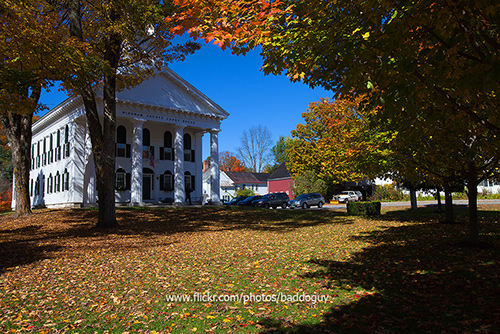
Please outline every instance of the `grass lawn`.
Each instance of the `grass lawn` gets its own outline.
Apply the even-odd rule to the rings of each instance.
[[[441,215],[432,208],[422,208],[416,211],[385,209],[382,216],[371,218],[351,217],[340,211],[326,210],[275,210],[210,207],[202,208],[118,209],[117,214],[120,227],[108,231],[93,228],[97,214],[97,210],[36,210],[29,218],[13,219],[10,214],[0,216],[0,332],[17,331],[43,333],[71,332],[226,333],[500,333],[500,206],[480,206],[481,232],[487,246],[479,248],[461,247],[459,243],[467,238],[466,223],[452,225],[440,224]],[[167,298],[193,298],[202,295],[205,301],[174,301]],[[458,207],[458,222],[466,222],[466,208]],[[248,302],[216,300],[214,298],[253,298]],[[319,302],[312,300],[316,295],[329,300]],[[278,302],[264,300],[278,298]]]

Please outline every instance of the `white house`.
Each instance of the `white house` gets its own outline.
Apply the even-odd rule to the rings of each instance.
[[[115,202],[123,204],[137,204],[165,202],[185,203],[187,189],[192,189],[191,200],[202,202],[202,137],[208,133],[210,138],[212,166],[211,183],[219,185],[218,153],[218,135],[220,124],[229,114],[219,106],[171,70],[167,69],[133,88],[117,93],[116,182]],[[77,97],[66,100],[45,115],[33,125],[31,157],[30,188],[32,206],[91,206],[97,203],[95,171],[88,128],[82,98]],[[219,186],[212,187],[211,197],[214,202],[219,202]],[[102,98],[97,100],[102,113]]]
[[[228,172],[220,171],[220,190],[219,188],[220,200],[228,201],[235,197],[238,189],[251,189],[257,195],[263,195],[268,193],[268,187],[267,180],[270,174],[266,173],[240,172]],[[205,170],[203,179],[204,181],[203,186],[204,196],[206,200],[209,196],[211,189],[210,177],[212,170],[210,169],[206,171]]]

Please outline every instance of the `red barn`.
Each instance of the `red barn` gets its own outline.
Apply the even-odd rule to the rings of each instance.
[[[291,199],[295,197],[291,189],[292,185],[293,185],[293,181],[286,167],[285,161],[279,165],[279,166],[269,177],[267,181],[268,185],[268,193],[280,192],[284,192],[288,194]]]

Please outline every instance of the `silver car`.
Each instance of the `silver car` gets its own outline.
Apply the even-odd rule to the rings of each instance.
[[[325,204],[325,200],[323,196],[321,194],[317,193],[313,193],[309,194],[302,194],[297,197],[294,199],[289,201],[289,204],[290,208],[300,208],[306,209],[312,206],[318,206],[318,208],[320,208]]]

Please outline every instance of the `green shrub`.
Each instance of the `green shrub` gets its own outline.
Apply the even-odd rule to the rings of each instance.
[[[236,197],[243,196],[253,196],[256,194],[250,189],[247,188],[243,189],[238,189],[236,193]]]
[[[381,213],[381,203],[378,201],[374,201],[372,202],[349,202],[347,205],[347,213],[351,215],[380,215]]]

